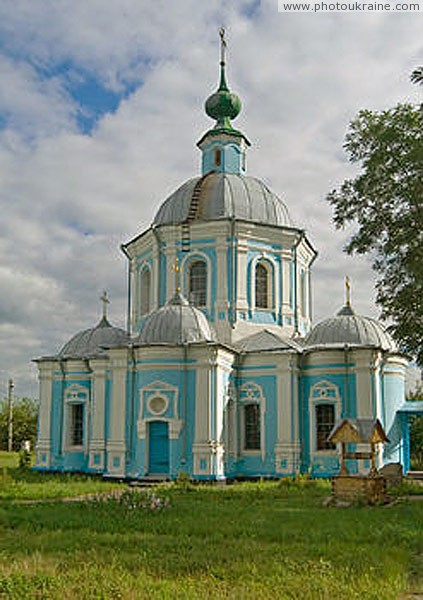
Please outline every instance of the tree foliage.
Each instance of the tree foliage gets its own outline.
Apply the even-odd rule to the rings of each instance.
[[[423,67],[418,67],[412,72],[411,77],[410,76],[412,82],[416,84],[423,84]]]
[[[423,364],[423,126],[423,107],[410,104],[400,104],[393,108],[380,112],[362,110],[350,124],[344,146],[350,161],[361,166],[360,172],[354,179],[346,180],[338,190],[333,190],[327,197],[334,210],[334,221],[337,228],[341,228],[350,223],[355,223],[358,227],[346,246],[347,253],[372,253],[373,267],[377,274],[377,302],[381,308],[381,318],[391,322],[389,329],[403,350],[416,357],[419,364]]]
[[[13,451],[20,451],[24,441],[29,440],[31,444],[31,448],[34,448],[36,439],[37,429],[38,406],[37,402],[28,398],[22,398],[13,402]],[[8,403],[5,401],[0,404],[0,448],[5,451],[8,446]]]

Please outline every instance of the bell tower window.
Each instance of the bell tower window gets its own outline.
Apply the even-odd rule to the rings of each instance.
[[[255,266],[255,306],[259,309],[266,309],[271,308],[272,301],[271,298],[272,289],[271,274],[271,267],[269,266],[262,261]]]
[[[218,148],[214,150],[214,162],[215,166],[221,166],[222,156],[222,150],[219,148]]]
[[[196,260],[189,266],[189,300],[194,306],[201,307],[205,307],[207,304],[207,266],[204,260]]]

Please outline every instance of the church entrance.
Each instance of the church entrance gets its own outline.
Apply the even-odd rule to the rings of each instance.
[[[149,474],[169,474],[169,448],[168,423],[163,421],[152,421],[149,425]]]

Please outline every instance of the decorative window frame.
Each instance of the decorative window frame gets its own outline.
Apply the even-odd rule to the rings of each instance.
[[[274,312],[279,305],[280,301],[279,294],[279,282],[280,278],[278,262],[273,257],[266,253],[261,253],[253,258],[250,262],[250,304],[252,310]],[[256,271],[258,264],[262,264],[266,268],[268,275],[268,308],[256,307]]]
[[[88,388],[77,384],[73,384],[64,390],[64,452],[86,452],[88,445],[88,434],[89,390]],[[82,445],[73,445],[70,440],[71,430],[70,432],[71,424],[71,407],[77,404],[81,404],[83,407],[83,441]]]
[[[266,442],[265,437],[265,425],[266,399],[262,389],[257,383],[250,381],[245,383],[240,387],[237,402],[239,410],[240,422],[240,453],[245,456],[260,456],[264,461],[265,457]],[[251,404],[259,404],[260,408],[260,449],[254,450],[249,450],[245,449],[245,416],[244,407]]]
[[[334,423],[336,424],[340,419],[342,408],[342,402],[338,386],[326,380],[323,380],[316,383],[311,387],[309,397],[310,432],[310,450],[312,455],[323,456],[334,456],[338,454],[337,448],[317,450],[317,436],[316,407],[320,404],[332,404],[334,407]]]
[[[171,385],[161,381],[156,381],[139,389],[139,416],[137,422],[137,430],[139,439],[147,439],[148,423],[152,421],[163,421],[169,423],[169,439],[178,439],[182,426],[182,422],[179,418],[178,403],[179,391],[177,387]],[[158,413],[154,413],[150,408],[151,401],[158,397],[164,399],[166,404],[164,409]]]
[[[203,261],[206,265],[206,283],[207,287],[206,292],[206,305],[197,308],[210,311],[212,306],[212,263],[210,257],[206,254],[197,250],[195,250],[186,256],[181,263],[181,271],[183,275],[183,294],[190,302],[189,281],[189,274],[191,265],[197,261]]]
[[[138,293],[138,312],[140,317],[143,317],[147,315],[152,311],[153,307],[153,271],[151,266],[149,262],[144,261],[139,265],[138,276],[138,287],[137,285]],[[142,283],[143,275],[147,270],[150,276],[149,289],[149,296],[148,300],[149,308],[147,312],[143,312],[142,307]]]

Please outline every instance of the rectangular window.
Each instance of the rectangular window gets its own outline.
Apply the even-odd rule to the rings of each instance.
[[[76,404],[70,404],[68,407],[70,412],[69,419],[69,446],[83,446],[83,429],[84,407],[80,402]]]
[[[316,406],[316,446],[317,450],[332,450],[336,448],[335,445],[327,441],[329,435],[335,424],[335,408],[333,404],[320,404]]]
[[[245,444],[244,445],[245,450],[260,450],[261,446],[260,431],[260,408],[259,404],[249,404],[244,407]]]

